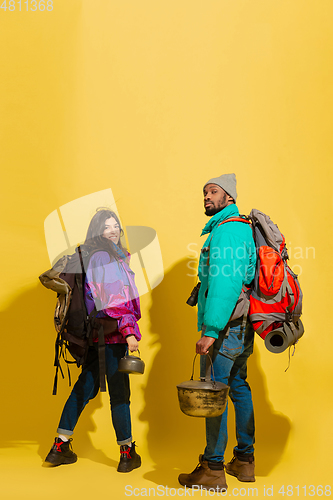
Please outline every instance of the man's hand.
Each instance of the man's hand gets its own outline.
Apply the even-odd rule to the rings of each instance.
[[[135,337],[134,335],[130,335],[126,337],[126,339],[130,352],[133,352],[138,350],[138,342]]]
[[[215,340],[215,338],[206,336],[203,336],[196,344],[196,353],[203,355],[207,355],[210,347],[214,342]]]

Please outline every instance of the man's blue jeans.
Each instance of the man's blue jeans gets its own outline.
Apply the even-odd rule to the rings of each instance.
[[[126,354],[127,344],[107,344],[105,349],[106,363],[106,375],[110,400],[112,421],[115,431],[118,445],[127,444],[132,441],[131,428],[129,379],[128,374],[122,373],[118,371],[119,360]],[[89,350],[86,362],[83,367],[80,375],[64,407],[57,432],[61,434],[72,435],[75,426],[82,411],[88,402],[97,395],[100,387],[99,374],[98,346],[93,345]]]
[[[237,446],[233,449],[238,455],[252,455],[254,450],[254,417],[251,390],[246,380],[247,376],[247,359],[253,351],[254,333],[251,323],[247,323],[242,332],[242,319],[233,321],[229,325],[229,333],[226,338],[227,328],[219,333],[219,338],[213,343],[213,364],[215,379],[230,386],[229,395],[235,408]],[[227,419],[228,405],[223,414],[217,417],[206,418],[206,440],[207,444],[204,453],[204,460],[220,462],[224,460],[224,454],[228,439],[227,428]],[[201,376],[205,376],[206,366],[206,356],[201,356]]]

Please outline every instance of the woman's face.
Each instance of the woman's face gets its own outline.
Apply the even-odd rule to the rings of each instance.
[[[105,221],[105,227],[104,231],[102,235],[103,237],[112,241],[113,243],[118,244],[120,237],[120,229],[119,225],[116,220],[112,217]]]

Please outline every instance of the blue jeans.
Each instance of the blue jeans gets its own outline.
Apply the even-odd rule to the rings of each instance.
[[[226,338],[227,328],[219,333],[219,338],[213,343],[213,367],[216,380],[229,385],[229,395],[235,408],[237,446],[233,449],[237,455],[252,455],[254,450],[254,416],[251,390],[246,380],[247,376],[247,359],[253,351],[254,333],[251,323],[247,323],[242,331],[242,320],[235,320],[229,324],[229,333]],[[217,417],[206,418],[206,440],[207,444],[204,453],[204,460],[216,462],[224,461],[224,454],[228,439],[227,428],[227,421],[228,405],[223,414]],[[205,376],[206,366],[206,356],[201,356],[201,376]]]
[[[125,354],[127,348],[127,344],[108,344],[105,346],[106,368],[106,375],[110,400],[112,421],[116,435],[118,445],[120,445],[132,442],[131,427],[129,375],[118,371],[118,365],[119,361]],[[100,385],[99,374],[98,346],[93,345],[89,350],[86,362],[82,368],[82,371],[65,405],[62,413],[57,431],[61,434],[72,435],[75,426],[82,411],[88,402],[98,394]]]

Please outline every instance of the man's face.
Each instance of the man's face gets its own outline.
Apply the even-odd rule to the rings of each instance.
[[[221,187],[215,184],[209,184],[205,186],[203,193],[204,193],[204,200],[205,214],[208,216],[213,216],[224,208],[231,203],[232,199]]]

